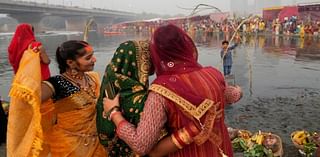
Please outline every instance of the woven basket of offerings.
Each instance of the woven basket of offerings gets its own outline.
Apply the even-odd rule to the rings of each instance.
[[[283,152],[282,139],[277,135],[271,133],[267,133],[263,132],[260,131],[254,134],[253,135],[250,131],[244,130],[230,129],[228,128],[229,133],[232,140],[232,145],[235,153],[236,152],[243,152],[244,156],[247,157],[269,157],[267,156],[281,157],[283,156]],[[233,133],[236,132],[238,133]]]
[[[320,134],[316,132],[311,133],[303,130],[299,131],[295,131],[292,133],[291,134],[291,139],[294,145],[299,151],[302,155],[308,156],[312,156],[318,148],[320,145]]]
[[[275,134],[269,133],[262,132],[264,133],[260,133],[264,136],[263,144],[267,149],[271,149],[273,153],[273,156],[278,157],[282,157],[284,153],[283,149],[282,140],[283,139],[279,138],[281,137]]]

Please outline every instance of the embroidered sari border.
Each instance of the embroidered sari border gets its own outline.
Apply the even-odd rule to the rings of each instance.
[[[197,107],[187,100],[176,94],[174,92],[167,88],[160,85],[154,84],[152,84],[149,89],[150,90],[162,95],[170,100],[174,102],[182,108],[189,114],[195,118],[200,121],[200,119],[214,104],[214,102],[212,100],[206,99]]]
[[[135,45],[136,49],[138,52],[136,52],[136,56],[138,71],[139,78],[139,82],[145,85],[146,86],[148,86],[148,84],[149,70],[151,66],[150,59],[149,46],[149,42],[147,41],[133,41],[134,45]]]

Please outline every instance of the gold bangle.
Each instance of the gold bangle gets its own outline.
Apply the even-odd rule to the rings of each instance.
[[[53,94],[54,96],[55,94],[55,88],[54,87],[50,82],[46,81],[42,81],[42,83],[48,86],[51,90]]]
[[[183,148],[174,136],[174,134],[171,134],[171,138],[173,143],[180,149],[182,149]]]
[[[186,128],[183,128],[179,130],[178,133],[179,138],[186,144],[188,145],[189,144],[192,142],[192,139],[188,132],[184,129]]]
[[[119,113],[121,114],[122,113],[118,110],[113,110],[110,114],[108,118],[109,121],[112,121],[112,118],[114,114]]]

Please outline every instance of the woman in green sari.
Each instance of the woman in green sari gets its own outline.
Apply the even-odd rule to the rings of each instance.
[[[120,156],[132,156],[135,154],[133,152],[127,144],[116,136],[115,130],[116,128],[113,122],[104,117],[103,116],[103,98],[105,95],[105,91],[109,83],[115,83],[115,88],[119,89],[119,93],[121,93],[121,109],[125,118],[131,123],[136,125],[139,121],[141,112],[143,111],[144,103],[147,98],[148,86],[149,84],[148,79],[151,68],[149,49],[149,41],[128,41],[121,44],[117,49],[111,61],[107,66],[103,78],[100,90],[100,96],[97,105],[97,127],[99,135],[100,141],[106,148],[109,153],[109,156],[119,157]]]

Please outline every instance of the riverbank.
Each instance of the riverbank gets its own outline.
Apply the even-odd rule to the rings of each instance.
[[[226,112],[226,121],[229,127],[238,128],[249,130],[253,132],[257,132],[259,130],[267,132],[271,132],[278,135],[282,138],[283,142],[284,150],[284,157],[299,157],[300,155],[297,149],[296,149],[291,141],[290,134],[294,131],[299,130],[316,131],[320,131],[320,114],[317,112],[320,111],[320,91],[315,89],[297,89],[292,90],[288,89],[288,92],[296,92],[301,93],[295,96],[285,97],[286,96],[264,97],[247,98],[232,106],[227,107]]]

